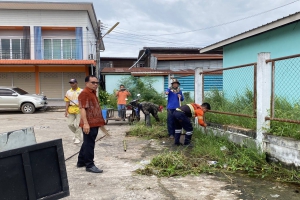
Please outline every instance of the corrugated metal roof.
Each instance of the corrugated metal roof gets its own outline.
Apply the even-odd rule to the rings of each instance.
[[[193,54],[198,54],[200,49],[202,48],[198,47],[143,47],[139,52],[138,58],[142,58],[141,57],[148,49],[151,52],[168,52],[172,52],[176,51],[185,52],[190,54],[195,53]],[[142,57],[146,57],[146,55],[145,55]]]
[[[102,69],[101,74],[105,75],[106,74],[130,74],[134,76],[148,76],[146,75],[155,76],[159,76],[173,74],[177,74],[185,76],[192,75],[194,75],[195,71],[193,69],[181,70],[177,71],[167,70],[155,70],[147,67],[143,67],[131,68],[132,69],[126,68],[111,68],[107,67]],[[208,74],[221,74],[224,72],[221,70],[219,71],[214,71]]]
[[[219,60],[223,59],[223,55],[221,54],[151,54],[157,58],[157,60],[213,60]]]
[[[149,68],[144,67],[132,68],[131,69],[127,68],[110,68],[106,67],[108,68],[103,68],[101,72],[103,74],[117,74],[115,73],[122,74],[131,74],[134,76],[144,76],[148,75],[157,76],[172,74],[183,74],[190,75],[194,74],[194,70],[181,70],[177,71],[167,70],[156,70]]]
[[[103,59],[120,59],[120,60],[124,59],[128,60],[126,59],[130,60],[133,59],[131,60],[136,60],[139,58],[135,57],[101,57],[100,60]]]
[[[143,47],[144,51],[145,49],[156,50],[199,50],[202,48],[198,47]]]
[[[297,13],[292,14],[274,21],[258,27],[250,30],[231,37],[226,39],[210,45],[205,47],[200,50],[200,53],[203,53],[215,50],[222,51],[222,47],[224,46],[243,39],[257,35],[261,33],[266,32],[273,29],[283,26],[296,21],[299,21],[300,17],[300,12],[295,12]]]

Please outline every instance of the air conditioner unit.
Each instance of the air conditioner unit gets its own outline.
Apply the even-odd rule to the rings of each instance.
[[[89,60],[93,60],[94,58],[93,54],[89,54],[88,58]]]

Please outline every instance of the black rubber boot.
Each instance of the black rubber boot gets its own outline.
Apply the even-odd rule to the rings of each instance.
[[[185,135],[185,138],[184,145],[189,145],[191,143],[192,135]]]
[[[181,133],[175,133],[174,139],[175,137],[175,143],[174,144],[179,146],[180,145],[181,145],[180,141]]]

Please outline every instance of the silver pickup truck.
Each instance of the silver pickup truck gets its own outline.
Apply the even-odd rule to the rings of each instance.
[[[24,113],[27,114],[31,114],[40,109],[46,109],[47,107],[47,100],[46,96],[43,95],[29,94],[25,91],[20,88],[16,87],[10,87],[0,86],[0,109],[16,109],[20,110]]]

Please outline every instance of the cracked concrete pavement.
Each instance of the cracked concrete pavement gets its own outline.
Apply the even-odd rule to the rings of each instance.
[[[77,154],[66,161],[66,167],[70,192],[70,196],[63,199],[77,200],[124,199],[198,199],[209,200],[214,199],[231,200],[239,198],[240,191],[234,188],[228,189],[229,184],[213,176],[206,175],[179,177],[163,178],[159,178],[155,176],[146,176],[135,174],[135,170],[142,167],[156,154],[165,147],[156,140],[148,140],[132,137],[125,137],[125,132],[129,130],[130,126],[125,122],[109,121],[105,128],[109,129],[110,136],[105,136],[100,130],[97,138],[104,137],[96,143],[95,152],[95,165],[104,170],[103,174],[97,174],[86,172],[84,168],[76,168],[77,156],[81,144],[74,144],[72,139],[73,135],[67,126],[66,119],[63,112],[59,112],[39,111],[33,114],[24,114],[16,111],[13,112],[0,112],[0,119],[1,123],[0,132],[10,131],[33,126],[34,128],[36,139],[38,143],[61,138],[63,142],[65,160],[75,154]],[[125,153],[123,146],[123,140],[126,140],[127,150]]]

